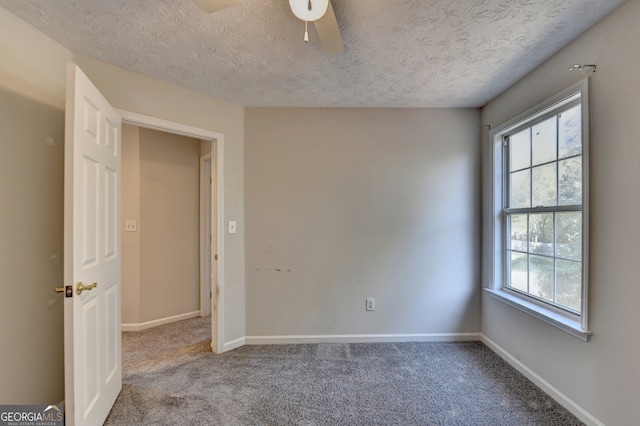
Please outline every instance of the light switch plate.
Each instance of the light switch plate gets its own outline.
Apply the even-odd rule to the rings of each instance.
[[[229,234],[233,234],[237,233],[237,226],[236,221],[229,221],[228,224],[228,232]]]

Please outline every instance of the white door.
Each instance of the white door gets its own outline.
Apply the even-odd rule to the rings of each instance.
[[[75,64],[69,64],[67,71],[67,87],[65,141],[65,183],[64,278],[66,286],[64,308],[65,396],[65,411],[66,425],[99,425],[104,422],[122,387],[120,274],[121,270],[120,231],[120,150],[121,118]],[[87,289],[78,294],[78,285],[84,285]],[[88,289],[96,282],[96,287]]]

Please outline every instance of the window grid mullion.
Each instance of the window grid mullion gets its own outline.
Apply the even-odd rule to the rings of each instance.
[[[575,158],[579,157],[583,154],[579,153],[578,154],[574,154],[564,157],[549,161],[537,164],[534,166],[529,167],[529,166],[518,169],[511,170],[510,168],[509,172],[510,174],[513,173],[526,170],[531,168],[535,168],[555,163],[557,162]]]
[[[566,206],[548,206],[525,208],[506,208],[505,212],[509,214],[518,214],[541,213],[566,212],[580,212],[584,209],[581,205],[570,205]]]
[[[559,170],[559,142],[560,122],[561,112],[556,115],[556,136],[555,141],[556,155],[555,159],[556,165],[556,206],[560,205],[559,204],[560,194]],[[554,217],[555,220],[555,214]]]
[[[560,127],[560,120],[562,112],[558,112],[555,117],[556,124],[555,129],[555,154],[556,152],[555,160],[556,168],[555,166],[556,176],[556,208],[559,206],[560,196],[559,151]],[[553,244],[553,288],[552,293],[553,303],[557,305],[557,262],[556,253],[557,225],[556,218],[557,210],[553,212],[553,220],[552,224],[553,230],[553,236],[552,240]]]
[[[553,289],[552,293],[553,297],[553,303],[557,305],[557,267],[556,260],[557,262],[556,251],[556,212],[554,212],[552,221],[553,227],[553,236],[552,240],[553,244]]]
[[[527,293],[530,294],[530,249],[531,251],[530,244],[531,237],[530,234],[530,214],[527,214],[527,240],[526,238],[527,246],[526,244],[527,250],[526,258],[527,272],[526,276],[527,280]]]
[[[529,129],[529,149],[530,153],[529,172],[529,192],[530,196],[529,207],[533,207],[533,130],[532,125]]]

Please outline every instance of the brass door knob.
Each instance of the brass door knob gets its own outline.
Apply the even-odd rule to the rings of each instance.
[[[78,282],[76,287],[76,291],[77,295],[79,295],[83,292],[82,291],[88,290],[86,291],[91,290],[96,287],[97,287],[97,283],[95,283],[95,282],[89,285],[83,285],[82,282]]]

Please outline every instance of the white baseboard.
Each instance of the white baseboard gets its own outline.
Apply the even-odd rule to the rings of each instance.
[[[178,321],[199,317],[200,315],[200,310],[186,313],[173,316],[145,322],[141,323],[125,323],[121,324],[122,331],[140,331],[162,325]]]
[[[274,336],[246,336],[243,344],[252,345],[283,344],[329,343],[371,343],[419,341],[424,342],[446,342],[469,341],[478,341],[482,338],[480,333],[434,333],[430,334],[364,334],[342,335],[296,335]]]
[[[482,333],[481,341],[513,367],[542,389],[546,393],[586,424],[592,426],[604,426],[604,424],[560,391],[506,351]]]
[[[245,345],[245,337],[241,337],[232,341],[224,343],[223,346],[222,351],[223,353],[237,348]],[[212,342],[212,346],[213,348],[213,344]]]

